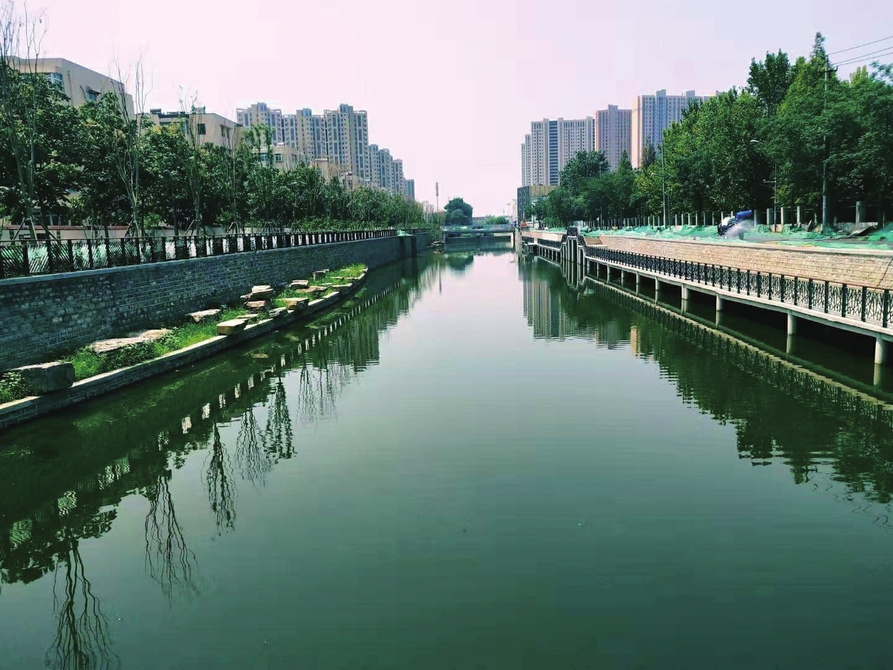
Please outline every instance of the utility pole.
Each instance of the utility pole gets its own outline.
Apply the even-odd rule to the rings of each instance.
[[[825,132],[824,139],[823,174],[822,181],[822,220],[823,228],[830,224],[830,209],[828,193],[828,173],[829,145],[827,131]],[[831,68],[830,63],[826,58],[826,66],[824,72],[824,86],[823,109],[823,116],[827,102],[827,94],[829,75]]]
[[[435,182],[436,202],[436,207],[435,212],[439,212],[439,182]]]

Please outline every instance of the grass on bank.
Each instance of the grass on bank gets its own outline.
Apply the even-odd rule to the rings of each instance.
[[[76,381],[138,364],[210,339],[217,335],[217,326],[219,322],[245,315],[250,312],[242,307],[232,307],[223,310],[214,318],[198,324],[190,322],[171,328],[171,332],[160,340],[128,346],[113,352],[98,354],[88,347],[83,347],[57,359],[73,363]],[[0,375],[0,405],[29,396],[30,392],[21,375],[12,371]],[[366,270],[366,265],[354,264],[327,273],[324,277],[311,281],[311,285],[326,287],[355,280]],[[274,298],[272,305],[284,306],[283,298],[301,296],[297,291],[286,289]]]

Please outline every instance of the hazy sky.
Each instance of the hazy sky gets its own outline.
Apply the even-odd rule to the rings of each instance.
[[[406,177],[416,179],[416,199],[434,201],[434,182],[440,181],[440,206],[451,196],[461,195],[475,207],[475,214],[502,213],[520,185],[520,144],[534,119],[586,117],[612,103],[628,109],[636,95],[662,89],[675,94],[694,88],[701,95],[745,83],[751,57],[782,49],[794,57],[809,52],[816,30],[825,33],[829,52],[893,35],[893,4],[888,0],[785,0],[705,1],[449,0],[441,3],[424,0],[267,0],[263,2],[195,2],[188,0],[28,0],[31,9],[44,8],[49,23],[43,51],[109,74],[116,59],[125,67],[142,55],[152,82],[148,106],[178,109],[181,88],[198,94],[200,105],[234,119],[235,109],[261,100],[288,113],[307,106],[319,113],[343,102],[368,111],[370,139],[404,160]]]

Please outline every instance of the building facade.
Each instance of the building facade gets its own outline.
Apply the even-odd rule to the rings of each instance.
[[[631,150],[631,119],[632,109],[619,109],[614,105],[609,105],[607,109],[598,111],[596,115],[595,130],[595,150],[604,153],[612,170],[616,170],[624,151],[629,157]]]
[[[406,195],[409,200],[415,201],[415,183],[414,179],[407,179],[405,183],[406,183]]]
[[[284,142],[283,114],[281,110],[269,108],[266,103],[260,102],[250,106],[249,108],[244,108],[237,109],[237,120],[238,124],[246,128],[250,128],[254,126],[265,126],[270,129],[272,142],[276,144]]]
[[[151,109],[148,116],[154,125],[161,127],[176,125],[183,127],[185,133],[186,129],[185,124],[190,124],[197,144],[202,145],[206,144],[228,148],[234,147],[238,141],[237,128],[241,127],[237,123],[218,114],[207,112],[205,107],[196,107],[192,112],[164,112],[160,109]]]
[[[681,121],[684,113],[691,105],[700,103],[708,98],[695,95],[695,91],[688,91],[683,95],[666,95],[666,90],[659,90],[653,95],[640,95],[635,99],[631,113],[631,145],[630,158],[634,168],[640,167],[645,149],[649,144],[658,152],[662,141],[663,132],[675,122]]]
[[[526,136],[521,148],[522,178],[522,186],[541,185],[558,186],[560,172],[570,160],[580,151],[593,151],[595,146],[595,120],[591,117],[577,120],[567,120],[560,118],[556,120],[545,119],[531,123],[531,133]]]
[[[19,72],[44,75],[64,93],[71,105],[77,107],[89,102],[96,102],[106,91],[120,96],[123,95],[128,115],[134,117],[134,98],[126,91],[123,83],[112,78],[62,58],[41,58],[28,60],[12,57],[8,59],[9,64]]]

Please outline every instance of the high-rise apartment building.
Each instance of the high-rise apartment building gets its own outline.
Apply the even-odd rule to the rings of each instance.
[[[630,158],[634,168],[640,167],[644,150],[649,144],[658,151],[662,141],[663,132],[673,123],[681,121],[684,113],[692,104],[703,102],[707,97],[696,96],[694,91],[688,91],[683,95],[666,95],[666,90],[659,90],[653,95],[641,95],[635,99],[631,113],[631,145]]]
[[[278,109],[271,109],[266,103],[260,102],[236,111],[239,122],[242,126],[266,125],[272,130],[272,144],[292,147],[295,151],[288,154],[287,165],[302,164],[325,167],[324,173],[339,177],[343,183],[356,187],[363,186],[383,189],[403,195],[407,194],[402,161],[395,161],[388,150],[369,143],[367,113],[344,103],[335,110],[327,110],[321,115],[314,115],[311,109],[305,108],[292,115],[283,113]]]
[[[531,133],[525,136],[525,140],[522,146],[522,186],[537,185],[558,185],[560,172],[571,158],[581,151],[593,151],[595,144],[595,121],[591,116],[585,119],[575,120],[560,119],[536,121],[531,123]]]
[[[327,133],[328,156],[330,161],[336,162],[344,173],[350,172],[357,177],[360,183],[371,181],[371,172],[369,162],[367,112],[359,110],[355,110],[351,105],[341,104],[337,110],[326,110],[324,114]]]
[[[415,183],[414,179],[406,179],[406,195],[409,200],[415,201]]]
[[[621,157],[624,152],[629,156],[631,151],[631,117],[632,111],[628,109],[620,109],[615,105],[609,105],[607,109],[596,112],[595,133],[595,150],[604,153],[612,170],[617,170]]]
[[[405,195],[406,191],[406,186],[402,159],[393,159],[393,192],[398,194]]]
[[[260,102],[252,105],[248,108],[244,108],[237,109],[237,122],[243,127],[248,128],[255,126],[265,126],[269,128],[271,132],[271,139],[273,144],[283,143],[286,141],[284,137],[283,116],[281,109],[270,109],[266,103]]]

